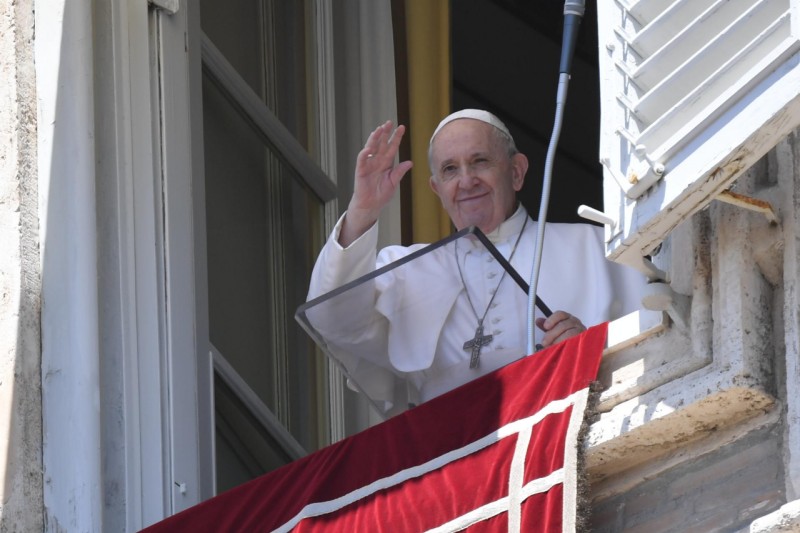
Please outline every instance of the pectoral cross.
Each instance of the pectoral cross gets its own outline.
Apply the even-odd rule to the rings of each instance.
[[[471,339],[465,342],[462,348],[467,351],[471,351],[470,365],[468,366],[472,369],[477,368],[479,360],[481,348],[489,344],[493,340],[493,335],[483,335],[483,326],[481,321],[476,329],[475,336]]]

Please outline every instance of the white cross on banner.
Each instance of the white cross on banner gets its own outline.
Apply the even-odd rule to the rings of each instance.
[[[607,332],[605,323],[557,345],[509,365],[358,434],[211,499],[149,528],[148,533],[184,531],[296,531],[354,532],[493,531],[555,532],[575,530],[578,484],[578,435],[583,421],[590,384],[596,377]]]

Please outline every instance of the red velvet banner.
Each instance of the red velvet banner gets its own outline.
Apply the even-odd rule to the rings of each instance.
[[[606,334],[605,324],[536,354],[525,358],[434,399],[385,422],[209,500],[145,529],[148,533],[186,531],[324,531],[329,532],[504,531],[549,532],[573,530],[577,494],[576,467],[577,439],[591,382],[596,378]]]

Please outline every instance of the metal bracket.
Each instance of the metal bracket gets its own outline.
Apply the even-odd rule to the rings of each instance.
[[[656,311],[665,311],[675,325],[680,329],[684,331],[688,330],[689,323],[690,303],[690,297],[676,292],[672,289],[668,283],[660,282],[654,282],[647,285],[645,289],[645,294],[641,302],[645,308]]]
[[[605,241],[606,243],[610,242],[614,235],[617,228],[616,222],[612,217],[601,211],[585,205],[580,205],[576,213],[581,217],[588,220],[603,224],[605,228]]]
[[[727,190],[717,195],[715,199],[735,206],[760,213],[766,217],[770,224],[777,224],[778,220],[770,203],[765,201],[750,197]]]

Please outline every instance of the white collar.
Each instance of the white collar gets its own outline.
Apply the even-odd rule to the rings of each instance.
[[[494,230],[486,235],[489,240],[494,244],[498,244],[518,235],[522,228],[528,215],[522,204],[518,204],[517,209],[514,214],[504,221]]]

